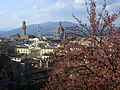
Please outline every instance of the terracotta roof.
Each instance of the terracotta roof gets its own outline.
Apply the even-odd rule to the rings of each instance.
[[[9,57],[14,57],[19,58],[25,55],[26,54],[14,54]]]
[[[16,47],[18,48],[29,48],[26,46],[21,46],[23,45]]]

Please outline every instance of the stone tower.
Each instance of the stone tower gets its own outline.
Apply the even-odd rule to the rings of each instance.
[[[27,22],[23,21],[22,30],[22,35],[26,35],[26,23]]]
[[[38,26],[37,31],[37,36],[41,38],[42,36],[41,29],[42,28]]]

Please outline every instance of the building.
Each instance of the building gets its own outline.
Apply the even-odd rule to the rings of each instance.
[[[39,43],[40,42],[39,38],[31,38],[28,40],[32,43]]]
[[[22,32],[21,39],[24,40],[28,40],[30,38],[35,38],[35,35],[27,35],[26,32],[26,23],[27,22],[23,21],[22,26]]]
[[[19,40],[20,38],[20,34],[17,33],[16,35],[12,35],[11,34],[10,39],[15,40]]]
[[[11,55],[10,58],[12,61],[21,62],[21,61],[29,59],[30,57],[25,54],[13,54],[15,55]]]
[[[26,40],[28,40],[28,36],[26,34],[26,23],[27,22],[23,21],[22,28],[22,32],[21,39]]]
[[[64,34],[65,32],[61,24],[61,21],[55,30],[55,37],[57,37],[57,39],[63,40],[64,38]]]
[[[31,54],[31,49],[30,51],[29,47],[25,46],[18,46],[17,48],[16,46],[16,51],[17,53],[26,54],[28,55]]]
[[[43,56],[44,54],[55,53],[53,52],[57,49],[56,48],[50,47],[42,47],[40,51],[40,56]]]

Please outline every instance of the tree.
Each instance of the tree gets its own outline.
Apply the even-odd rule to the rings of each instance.
[[[77,33],[72,33],[73,38],[67,38],[63,44],[64,50],[63,48],[62,53],[57,53],[56,56],[52,57],[53,60],[56,60],[53,71],[49,74],[49,78],[47,83],[43,90],[56,90],[54,89],[61,90],[114,90],[119,89],[120,83],[120,28],[116,28],[114,23],[113,25],[113,23],[120,15],[120,11],[118,11],[110,15],[106,9],[106,0],[104,0],[103,9],[99,12],[96,11],[97,8],[95,0],[89,0],[89,2],[86,1],[86,5],[88,14],[88,18],[90,22],[90,27],[87,27],[85,23],[84,23],[73,15],[73,17],[77,20],[80,25],[81,26],[69,27],[65,27],[68,29],[72,31],[77,29],[79,31],[83,33],[85,37],[84,36],[85,40],[81,39],[77,36],[77,37],[74,36],[79,34]],[[72,34],[68,34],[66,35],[70,35]]]

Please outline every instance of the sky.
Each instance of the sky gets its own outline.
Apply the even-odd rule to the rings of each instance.
[[[16,28],[21,26],[22,25],[22,21],[26,21],[27,23],[27,25],[33,24],[37,24],[50,21],[66,21],[75,22],[77,23],[75,19],[72,17],[72,13],[73,14],[77,17],[81,19],[85,22],[88,22],[87,17],[85,2],[85,0],[1,0],[0,3],[0,29],[7,28]],[[115,11],[120,10],[120,0],[107,0],[107,8],[110,13],[114,12]],[[96,0],[98,8],[98,11],[101,7],[103,2],[102,1],[104,0]],[[115,23],[118,25],[120,25],[120,22],[119,24],[120,19],[118,19]]]

